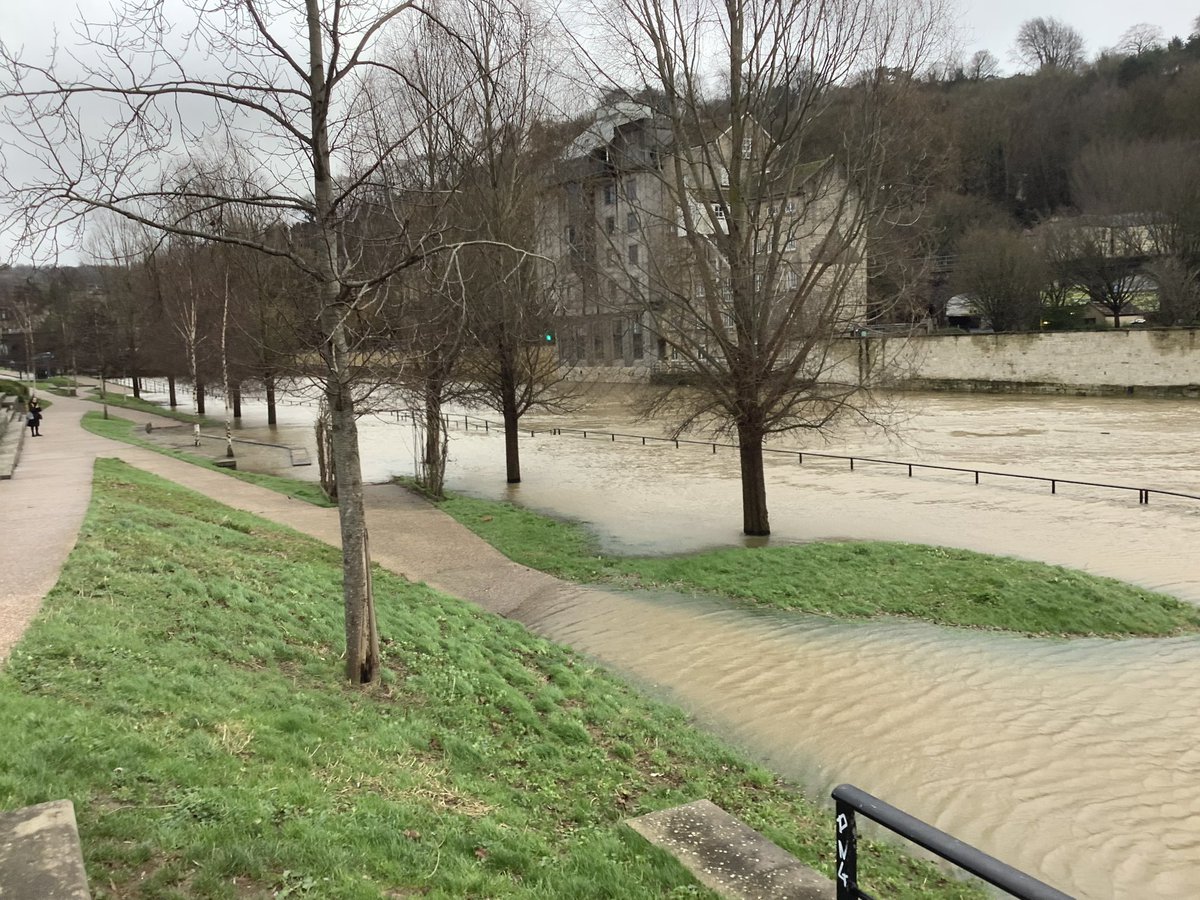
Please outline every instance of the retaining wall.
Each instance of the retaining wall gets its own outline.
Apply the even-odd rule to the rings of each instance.
[[[1200,397],[1200,328],[1140,328],[1093,332],[1065,332],[1022,334],[933,335],[906,339],[905,350],[889,346],[886,352],[904,358],[897,387],[924,390],[962,390],[1119,395]],[[870,341],[894,345],[898,339],[874,338]]]

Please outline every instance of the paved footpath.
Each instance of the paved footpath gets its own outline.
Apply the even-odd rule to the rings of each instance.
[[[193,489],[217,501],[295,529],[338,547],[340,543],[337,513],[153,452],[93,435],[79,425],[83,413],[100,409],[94,402],[53,396],[39,438],[27,437],[19,464],[11,480],[0,482],[0,519],[4,524],[0,563],[12,576],[0,583],[0,663],[4,660],[39,609],[75,542],[91,498],[92,465],[97,457],[115,457],[137,467]],[[574,586],[512,562],[461,525],[420,498],[394,485],[371,485],[365,490],[372,559],[384,568],[475,603],[497,613],[523,619],[545,604],[582,592]],[[173,420],[138,411],[116,410],[114,414],[140,423],[179,424]]]

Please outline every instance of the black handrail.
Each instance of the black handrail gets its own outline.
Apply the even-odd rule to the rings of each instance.
[[[1021,900],[1073,900],[1070,896],[957,839],[850,784],[841,784],[833,790],[836,820],[836,900],[875,900],[859,887],[857,865],[857,830],[855,812],[859,813]]]
[[[855,470],[855,463],[866,463],[907,468],[908,477],[913,477],[913,471],[920,469],[972,474],[977,485],[982,476],[1032,481],[1050,484],[1051,494],[1057,494],[1058,485],[1068,485],[1137,492],[1139,505],[1148,505],[1152,494],[1161,496],[1200,501],[1200,495],[1184,492],[1074,479],[925,463],[882,459],[873,457],[840,455],[803,450],[764,447],[762,452],[795,457],[801,465],[806,457],[830,460],[848,461],[851,470]],[[605,429],[578,429],[551,427],[547,432],[556,436],[604,437],[615,443],[618,438],[639,441],[643,447],[653,442],[673,444],[677,449],[682,445],[702,446],[711,449],[714,455],[719,448],[737,450],[737,444],[700,440],[640,435],[616,432]],[[451,424],[461,419],[466,430],[473,426],[481,430],[503,432],[503,424],[467,415],[446,417]],[[536,430],[529,430],[530,436],[535,436]],[[402,411],[391,410],[398,417]]]

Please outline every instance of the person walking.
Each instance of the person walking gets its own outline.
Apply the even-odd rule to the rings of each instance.
[[[40,423],[42,419],[42,408],[36,396],[29,401],[27,423],[31,430],[31,436],[40,436]]]

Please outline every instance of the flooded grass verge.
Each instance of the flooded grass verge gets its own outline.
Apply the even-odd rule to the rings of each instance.
[[[783,610],[856,618],[886,615],[908,617],[945,625],[990,629],[1034,635],[1126,637],[1170,636],[1200,631],[1200,608],[1162,594],[1114,580],[1060,567],[958,549],[891,542],[829,542],[751,548],[741,547],[675,556],[629,557],[602,553],[594,536],[583,526],[542,515],[508,503],[455,496],[440,504],[441,508],[518,563],[579,583],[611,583],[643,589],[667,588]]]
[[[138,436],[131,421],[110,415],[106,419],[102,413],[87,412],[81,420],[82,427],[97,435],[154,451],[170,457],[225,474],[251,484],[266,488],[319,507],[332,507],[337,504],[329,499],[318,484],[285,477],[219,467],[214,462],[212,458],[172,449]]]
[[[64,797],[74,801],[94,897],[440,897],[712,898],[680,866],[620,824],[627,817],[707,796],[828,875],[833,863],[831,813],[691,726],[681,712],[651,701],[571,651],[531,635],[518,625],[378,570],[375,588],[387,675],[378,689],[349,689],[342,680],[340,561],[338,550],[114,461],[97,462],[93,501],[80,538],[43,610],[0,672],[0,807],[9,808]],[[915,898],[983,897],[983,893],[881,844],[872,845],[872,888],[889,896]]]

